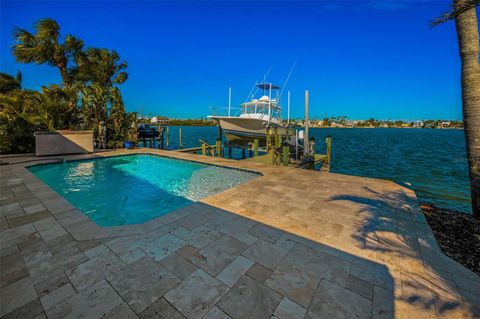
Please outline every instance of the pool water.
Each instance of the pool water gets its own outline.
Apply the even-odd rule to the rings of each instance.
[[[256,173],[158,156],[145,154],[130,155],[34,166],[28,168],[32,173],[101,226],[112,226],[142,223],[209,196],[258,177]]]

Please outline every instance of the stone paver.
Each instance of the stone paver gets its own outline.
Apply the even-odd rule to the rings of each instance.
[[[157,301],[149,306],[139,315],[140,318],[145,319],[184,319],[185,317],[170,304],[165,298],[162,298]]]
[[[369,282],[363,280],[356,277],[352,275],[350,275],[347,280],[347,286],[346,284],[347,289],[348,289],[364,297],[371,300],[373,299],[373,295],[374,285]]]
[[[359,259],[353,262],[352,267],[350,274],[358,278],[370,283],[381,287],[386,289],[393,290],[394,288],[394,283],[391,274],[385,266],[377,263],[362,259]]]
[[[184,241],[175,236],[171,234],[167,234],[159,238],[149,241],[147,241],[145,245],[141,245],[141,249],[148,255],[157,261],[159,261],[171,254],[175,252],[186,244]]]
[[[357,318],[362,319],[371,317],[372,305],[371,301],[358,295],[327,280],[322,280],[314,297],[311,305],[307,313],[306,318]]]
[[[285,256],[288,252],[282,248],[281,248],[263,240],[259,239],[255,243],[250,246],[243,254],[245,256],[266,267],[270,269],[275,269],[275,268]]]
[[[76,294],[75,290],[71,284],[67,284],[55,290],[44,296],[40,299],[43,307],[46,311],[66,299]]]
[[[260,319],[265,318],[270,318],[274,311],[276,309],[282,298],[280,294],[248,277],[249,276],[244,276],[241,280],[237,282],[233,288],[221,299],[218,305],[224,312],[232,317],[241,319],[256,318]]]
[[[273,272],[272,270],[267,268],[260,264],[256,263],[246,272],[246,275],[260,283],[263,283],[272,276]]]
[[[65,300],[46,311],[48,318],[100,318],[119,305],[123,302],[119,295],[115,291],[105,280],[102,280],[92,286]]]
[[[190,245],[199,249],[201,249],[205,247],[215,240],[223,235],[219,231],[203,226],[201,226],[191,231],[182,227],[177,228],[173,232],[176,236],[180,238],[186,242]]]
[[[282,235],[283,233],[281,230],[261,224],[257,224],[252,228],[248,231],[249,234],[262,239],[271,243],[275,243]]]
[[[30,205],[32,206],[23,207],[23,208],[26,214],[30,214],[37,213],[43,211],[47,210],[46,209],[42,204],[41,204]]]
[[[50,218],[43,219],[34,223],[34,225],[37,230],[45,241],[49,241],[57,238],[64,235],[67,235],[67,233],[63,227],[52,217],[48,217]]]
[[[82,290],[100,280],[105,278],[107,274],[114,273],[120,269],[124,265],[118,257],[110,251],[104,253],[97,256],[69,271],[65,273],[77,291]]]
[[[205,224],[206,223],[211,219],[202,214],[197,213],[193,213],[189,215],[188,215],[177,220],[175,222],[179,225],[190,230],[194,230],[193,229]]]
[[[107,274],[107,280],[130,306],[138,313],[142,312],[146,308],[178,284],[180,280],[162,266],[149,257],[145,257],[137,261],[120,269]]]
[[[37,319],[41,319],[46,318],[43,307],[38,299],[36,299],[15,310],[0,318],[5,319],[31,319],[29,318]]]
[[[35,222],[41,220],[45,218],[50,217],[50,213],[46,210],[38,212],[32,213],[28,215],[11,216],[7,216],[8,225],[13,228],[19,226]]]
[[[176,276],[182,280],[186,278],[198,268],[189,261],[184,258],[179,252],[172,254],[165,258],[160,261],[161,265],[162,265]]]
[[[412,191],[388,181],[263,165],[247,161],[238,161],[156,150],[148,152],[191,160],[260,171],[262,176],[142,224],[104,228],[99,226],[25,169],[32,162],[0,166],[0,263],[1,313],[6,318],[57,318],[61,317],[114,318],[161,317],[172,318],[197,317],[211,318],[301,318],[304,313],[307,318],[480,318],[480,278],[441,253]],[[68,160],[146,151],[139,149],[127,152],[121,150],[90,155],[65,156]],[[6,159],[10,162],[34,159],[36,164],[50,161],[27,156]]]
[[[121,304],[115,307],[102,317],[102,319],[137,319],[138,317],[132,309],[125,303],[121,303]]]
[[[128,252],[121,256],[120,257],[121,260],[128,264],[130,264],[146,256],[148,256],[142,250],[138,249],[134,249],[134,250]]]
[[[304,318],[306,313],[306,309],[290,300],[289,299],[284,297],[276,309],[273,315],[279,319],[302,319]]]
[[[23,306],[36,299],[37,297],[32,281],[30,277],[26,277],[4,287],[0,291],[0,317],[13,311]]]
[[[27,224],[13,228],[8,229],[3,231],[0,236],[0,239],[3,249],[12,245],[20,244],[27,241],[32,237],[29,236],[34,236],[38,237],[38,234],[36,234],[36,231],[32,224]]]
[[[216,278],[218,279],[231,288],[255,263],[251,260],[242,256],[239,256],[229,264]]]
[[[7,254],[1,257],[0,258],[0,270],[1,268],[0,277],[0,287],[2,287],[15,282],[24,277],[28,276],[29,273],[25,265],[25,262],[21,255],[15,250],[13,253]]]
[[[350,263],[343,260],[335,260],[336,257],[324,254],[320,257],[311,249],[298,244],[290,251],[288,256],[283,261],[275,270],[270,278],[266,281],[266,285],[281,293],[304,307],[308,307],[319,282],[323,277],[345,286],[350,267]]]
[[[247,245],[229,236],[224,236],[198,252],[189,259],[192,263],[201,268],[213,276],[215,276],[219,273],[229,264],[244,251]]]
[[[226,314],[221,310],[217,307],[215,306],[202,318],[205,319],[231,319],[231,317]]]
[[[228,289],[225,285],[202,270],[200,269],[193,273],[183,281],[175,288],[166,294],[165,298],[181,312],[188,318],[201,318],[209,311]]]

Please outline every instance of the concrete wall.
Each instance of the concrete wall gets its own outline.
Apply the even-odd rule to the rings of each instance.
[[[91,153],[94,151],[93,146],[93,131],[57,131],[53,132],[39,132],[35,133],[35,150],[36,156],[58,155],[71,154],[78,154]]]

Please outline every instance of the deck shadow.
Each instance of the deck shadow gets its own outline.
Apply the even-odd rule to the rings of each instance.
[[[385,265],[364,258],[264,223],[259,222],[233,212],[203,203],[198,202],[184,209],[194,210],[209,217],[211,221],[201,226],[215,229],[231,237],[247,243],[248,247],[241,255],[252,260],[257,268],[262,268],[268,275],[254,274],[261,271],[257,269],[248,271],[244,275],[256,281],[262,291],[258,296],[265,296],[265,289],[288,299],[307,311],[306,318],[384,318],[389,319],[395,317],[394,299],[395,283],[394,279]],[[254,312],[248,312],[252,301],[249,296],[250,290],[243,298],[240,294],[236,299],[237,305],[233,306],[222,299],[217,306],[232,317],[256,317]],[[200,250],[201,259],[215,258],[207,254],[209,246]]]
[[[442,253],[433,233],[420,209],[415,197],[405,191],[377,191],[368,187],[364,187],[364,196],[355,196],[343,194],[331,197],[329,201],[355,203],[359,208],[355,213],[364,216],[363,222],[356,225],[357,231],[351,236],[357,243],[357,247],[363,250],[373,252],[379,260],[383,260],[389,269],[395,269],[400,273],[402,285],[402,292],[396,297],[398,304],[409,305],[424,312],[441,317],[463,316],[470,318],[480,318],[480,293],[476,290],[480,283],[480,277]]]

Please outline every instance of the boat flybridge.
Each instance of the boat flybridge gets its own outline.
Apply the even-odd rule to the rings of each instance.
[[[216,120],[228,142],[235,144],[247,144],[253,142],[254,139],[258,139],[261,145],[265,145],[267,132],[267,128],[276,128],[278,134],[286,135],[286,126],[282,124],[281,111],[281,107],[279,103],[280,93],[279,95],[280,87],[269,83],[260,83],[256,85],[256,90],[251,96],[249,101],[242,104],[239,112],[234,116],[209,116],[207,117]]]

